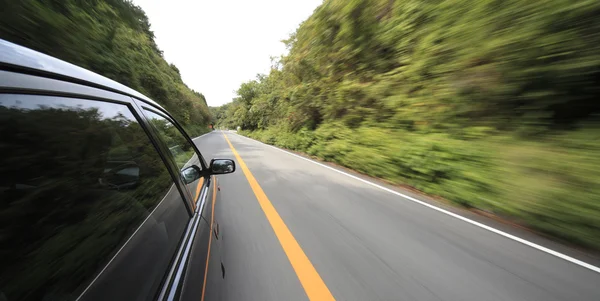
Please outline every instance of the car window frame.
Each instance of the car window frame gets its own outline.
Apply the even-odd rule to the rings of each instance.
[[[191,220],[193,218],[195,210],[194,206],[190,206],[187,197],[188,197],[186,185],[184,184],[180,175],[180,172],[177,167],[172,165],[175,162],[169,157],[169,153],[165,153],[162,147],[164,143],[155,132],[156,132],[139,106],[136,99],[132,97],[130,103],[131,110],[153,145],[155,149],[158,153],[170,174],[173,182],[177,188],[182,199],[185,205]]]
[[[172,123],[183,136],[192,146],[192,147],[199,159],[202,172],[202,178],[204,178],[202,185],[201,192],[206,188],[209,181],[206,179],[208,167],[204,158],[194,142],[187,133],[175,119],[163,109],[148,106],[148,103],[145,102],[138,104],[140,112],[144,117],[144,121],[156,137],[165,155],[169,157],[170,164],[172,169],[177,172],[180,179],[181,170],[179,168],[176,161],[164,139],[158,131],[149,121],[148,115],[144,111],[148,111],[158,115],[164,118],[168,121]],[[188,194],[188,202],[194,212],[198,210],[202,193],[199,194],[198,200],[194,199],[194,195]],[[137,102],[139,100],[133,99]]]
[[[169,270],[163,277],[159,292],[158,299],[168,298],[165,294],[178,289],[185,279],[178,279],[182,263],[186,265],[186,249],[190,248],[194,237],[200,227],[201,211],[208,195],[208,186],[212,181],[212,177],[207,174],[198,200],[198,206],[193,206],[186,198],[186,189],[175,162],[167,157],[166,149],[161,146],[165,143],[155,132],[156,131],[149,122],[144,113],[142,106],[165,115],[184,135],[191,142],[203,166],[207,170],[207,164],[196,145],[179,123],[164,109],[153,102],[118,91],[108,90],[88,83],[76,82],[69,78],[65,78],[52,73],[45,73],[33,72],[25,68],[6,69],[0,62],[0,94],[11,94],[36,95],[52,97],[64,97],[112,103],[124,105],[129,109],[144,131],[171,175],[171,179],[176,187],[189,215],[188,225],[183,238],[179,243],[178,251],[171,260]],[[103,269],[97,272],[76,300],[81,299],[98,278],[103,274]],[[110,265],[110,260],[105,267]]]
[[[201,163],[200,169],[201,168],[203,172],[209,168],[204,158],[192,139],[176,120],[167,112],[161,109],[146,106],[146,103],[141,105],[142,114],[146,110],[151,112],[157,114],[173,124],[184,137],[192,146]],[[160,138],[160,134],[158,134],[161,142],[166,146],[163,138]],[[149,124],[153,131],[156,131],[154,127],[150,124]],[[146,114],[143,115],[148,118]],[[167,151],[169,151],[168,148],[167,146]]]
[[[188,200],[189,196],[188,195],[186,186],[181,179],[180,172],[171,157],[169,151],[165,152],[163,145],[165,145],[164,142],[156,132],[153,126],[149,122],[146,115],[144,114],[142,109],[137,102],[138,100],[130,96],[130,101],[126,103],[130,109],[158,153],[170,174],[174,184],[175,184],[184,203],[191,220],[193,217],[196,209]],[[101,102],[105,100],[97,100]]]
[[[61,78],[54,78],[49,75],[43,76],[39,74],[31,74],[25,70],[18,68],[15,70],[5,70],[0,62],[0,93],[7,94],[19,94],[32,95],[55,96],[106,102],[126,105],[130,110],[148,137],[164,163],[180,193],[191,217],[193,217],[195,210],[194,206],[190,205],[186,197],[187,195],[185,185],[181,179],[179,170],[172,168],[170,159],[165,156],[164,149],[161,148],[162,139],[154,134],[154,131],[143,113],[142,105],[149,105],[160,111],[165,115],[172,116],[162,108],[152,103],[127,95],[106,90],[100,88],[72,82],[66,80]],[[181,127],[175,122],[176,126]],[[197,149],[194,143],[195,151]],[[203,165],[205,163],[202,158]]]
[[[192,226],[189,239],[182,247],[181,251],[182,253],[177,262],[173,265],[168,277],[169,282],[163,284],[163,290],[157,300],[173,300],[173,298],[180,298],[184,283],[188,280],[186,276],[187,266],[189,264],[190,256],[193,245],[197,244],[196,236],[208,225],[201,224],[203,220],[205,222],[203,213],[206,207],[208,196],[211,189],[212,182],[216,180],[209,172],[208,166],[204,158],[193,140],[178,122],[164,109],[153,104],[140,99],[132,98],[137,106],[144,119],[145,124],[157,139],[166,156],[170,157],[170,164],[172,169],[176,172],[180,172],[179,168],[175,159],[164,139],[155,127],[151,123],[146,112],[157,114],[173,124],[184,137],[191,144],[199,159],[201,165],[203,181],[197,201],[192,195],[189,195],[189,205],[193,207],[195,215],[192,218],[192,222],[196,221]]]
[[[0,87],[0,94],[5,95],[32,95],[49,99],[58,97],[95,102],[109,103],[124,106],[132,115],[152,145],[167,171],[170,175],[171,185],[176,186],[181,200],[184,204],[187,213],[188,219],[186,228],[180,240],[177,244],[177,251],[170,260],[170,263],[162,277],[161,282],[156,293],[160,294],[169,281],[169,273],[177,264],[180,259],[181,248],[189,240],[190,225],[194,220],[196,215],[195,210],[190,207],[185,194],[185,187],[179,174],[174,172],[170,165],[171,161],[167,154],[160,148],[161,140],[154,136],[153,131],[145,116],[140,110],[134,99],[129,97],[95,97],[95,95],[72,94],[67,92],[46,91],[23,89],[21,87],[11,88]],[[120,253],[120,252],[136,234],[139,229],[143,226],[150,215],[138,225],[133,233],[129,235],[126,241],[109,257],[105,258],[107,261],[100,270],[96,271],[89,282],[79,294],[78,300],[85,295],[88,290],[103,274],[106,269]],[[162,201],[164,197],[157,202],[158,207]],[[113,94],[110,91],[106,94]],[[157,208],[155,207],[152,212]]]

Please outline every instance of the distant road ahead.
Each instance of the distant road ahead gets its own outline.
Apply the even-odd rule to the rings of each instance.
[[[220,221],[224,245],[223,260],[226,268],[225,287],[220,291],[209,286],[205,301],[217,296],[228,301],[251,300],[327,300],[333,298],[340,300],[516,300],[571,301],[600,300],[600,274],[595,260],[522,230],[514,229],[456,209],[446,208],[461,215],[543,246],[591,264],[588,268],[516,241],[335,171],[233,133],[216,131],[195,140],[205,158],[234,158],[238,164],[236,173],[219,177],[218,182],[221,188],[221,200],[216,205],[215,217]],[[231,146],[243,161],[239,161]]]

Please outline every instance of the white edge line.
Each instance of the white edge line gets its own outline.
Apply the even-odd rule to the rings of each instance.
[[[104,267],[90,283],[79,296],[76,300],[77,301],[81,299],[89,289],[95,282],[103,273],[119,254],[127,245],[129,242],[141,228],[145,223],[159,207],[166,198],[171,192],[171,191],[176,184],[172,184],[170,188],[167,192],[163,198],[138,227],[129,237],[125,243],[121,247]]]
[[[402,197],[419,204],[448,215],[473,225],[484,229],[513,240],[538,250],[565,260],[598,273],[600,273],[600,268],[585,262],[545,247],[486,225],[472,220],[444,209],[437,207],[425,202],[406,195],[358,177],[347,173],[326,165],[298,155],[279,148],[253,139],[245,136],[234,133],[234,134],[265,145],[272,148],[323,167],[331,170],[380,189]]]
[[[193,141],[202,137],[209,134],[213,133],[215,131],[211,131],[202,135],[191,139]]]

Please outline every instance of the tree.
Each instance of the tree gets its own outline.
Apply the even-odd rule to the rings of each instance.
[[[166,62],[157,46],[147,17],[141,8],[126,0],[108,0],[86,1],[69,0],[59,1],[16,1],[4,0],[1,4],[3,8],[0,12],[0,38],[50,55],[98,73],[139,91],[163,106],[173,114],[193,136],[205,131],[210,117],[205,97],[200,93],[189,89],[183,82],[178,67]]]

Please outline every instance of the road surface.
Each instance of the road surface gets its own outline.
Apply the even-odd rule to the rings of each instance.
[[[600,300],[600,276],[597,260],[519,229],[513,228],[472,214],[434,204],[486,225],[525,239],[533,244],[561,252],[557,256],[522,243],[349,176],[234,133],[215,131],[194,140],[207,161],[213,158],[231,158],[236,160],[237,170],[234,174],[219,176],[218,181],[221,191],[221,199],[216,205],[215,216],[220,223],[224,246],[222,257],[226,272],[223,288],[207,288],[206,301],[215,296],[227,301],[252,300],[260,301],[277,300],[450,300],[462,301],[501,300],[582,300]],[[591,269],[571,262],[572,257],[591,264]],[[236,157],[231,145],[242,160]]]

